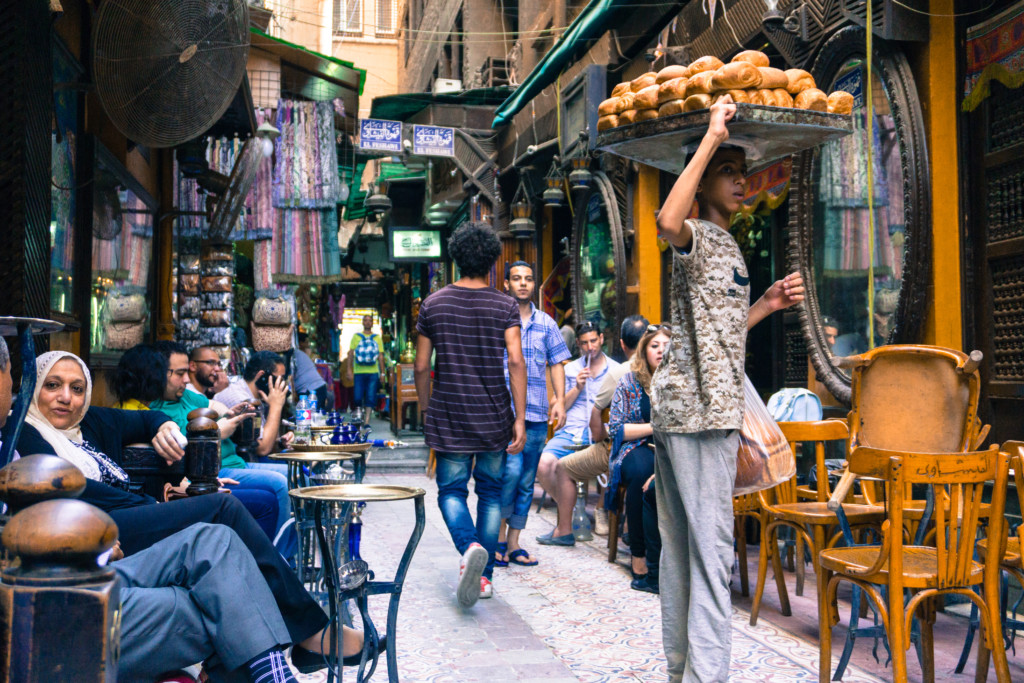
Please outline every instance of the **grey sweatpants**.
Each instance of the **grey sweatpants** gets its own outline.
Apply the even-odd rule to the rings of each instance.
[[[197,523],[138,553],[112,564],[121,585],[121,657],[118,667],[118,682],[151,682],[160,674],[204,661],[216,653],[220,665],[210,671],[215,681],[218,671],[236,669],[260,653],[277,646],[288,646],[290,638],[273,596],[252,555],[241,540],[229,527],[217,524]]]
[[[655,482],[659,527],[663,545],[660,566],[660,598],[662,611],[663,641],[671,683],[723,683],[728,680],[731,650],[731,611],[730,577],[733,558],[733,510],[732,497],[739,440],[738,430],[683,434],[655,432],[656,450]]]

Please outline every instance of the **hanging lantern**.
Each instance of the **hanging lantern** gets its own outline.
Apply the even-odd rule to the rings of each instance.
[[[534,220],[530,217],[531,209],[529,204],[524,201],[519,201],[512,205],[512,210],[513,220],[510,222],[509,229],[513,236],[519,239],[528,239],[533,237],[536,232],[536,226]]]
[[[562,179],[559,177],[549,177],[547,180],[547,186],[542,195],[544,203],[548,206],[553,207],[563,207],[567,205],[565,193],[562,188]]]
[[[587,189],[591,184],[593,177],[588,167],[590,160],[588,156],[572,158],[572,165],[573,169],[569,176],[570,189],[574,191]]]
[[[368,196],[364,201],[364,208],[369,214],[374,215],[387,212],[392,208],[392,201],[387,195],[384,190],[384,183],[380,182],[376,187],[376,191]]]

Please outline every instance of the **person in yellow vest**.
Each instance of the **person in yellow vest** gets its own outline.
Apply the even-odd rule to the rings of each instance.
[[[383,346],[379,336],[373,332],[373,315],[364,315],[363,320],[363,330],[353,336],[350,347],[349,364],[354,384],[354,407],[357,411],[365,411],[363,416],[364,422],[369,422],[376,399],[380,378],[384,372]]]

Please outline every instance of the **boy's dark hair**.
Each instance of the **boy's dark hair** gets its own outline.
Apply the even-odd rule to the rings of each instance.
[[[646,318],[641,315],[631,315],[624,319],[620,329],[620,339],[625,346],[631,350],[635,350],[647,329],[649,322]]]
[[[126,351],[121,357],[111,376],[112,389],[119,402],[124,403],[134,398],[145,405],[162,398],[169,368],[168,356],[158,350],[151,345],[141,344]]]
[[[600,335],[604,333],[598,324],[592,321],[585,321],[578,324],[575,329],[575,336],[578,338],[585,334],[596,333]]]
[[[487,223],[469,221],[465,223],[456,230],[449,239],[448,246],[449,254],[459,268],[461,276],[476,278],[487,276],[501,253],[501,242],[495,233]]]
[[[746,159],[746,149],[737,145],[731,145],[727,143],[718,147],[712,156],[711,159],[723,152],[733,151],[742,153]],[[687,154],[685,159],[684,168],[690,164],[696,152],[696,148]],[[706,174],[707,169],[705,169]]]
[[[188,357],[190,355],[188,349],[184,344],[170,340],[159,340],[152,345],[153,349],[164,356],[168,362],[172,354],[182,354]]]
[[[271,351],[261,351],[253,354],[243,370],[243,379],[247,382],[254,381],[261,370],[266,375],[271,375],[278,364],[285,364],[284,358],[280,355]]]
[[[524,267],[529,268],[532,274],[534,274],[534,269],[532,264],[527,262],[523,260],[517,260],[517,261],[506,264],[505,271],[505,280],[510,279],[511,269],[515,267]]]

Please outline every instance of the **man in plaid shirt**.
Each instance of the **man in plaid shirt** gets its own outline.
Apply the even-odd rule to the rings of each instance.
[[[527,368],[526,425],[526,445],[520,454],[506,456],[501,506],[503,522],[500,528],[496,566],[506,566],[509,562],[525,566],[534,566],[538,562],[519,546],[520,533],[525,526],[533,496],[534,482],[540,457],[546,440],[549,421],[559,429],[565,421],[564,395],[565,383],[562,362],[570,359],[571,355],[554,320],[533,304],[536,287],[533,265],[521,260],[506,266],[505,290],[517,301],[522,321],[522,349]],[[549,367],[551,375],[551,383],[555,396],[549,407],[546,375]]]

